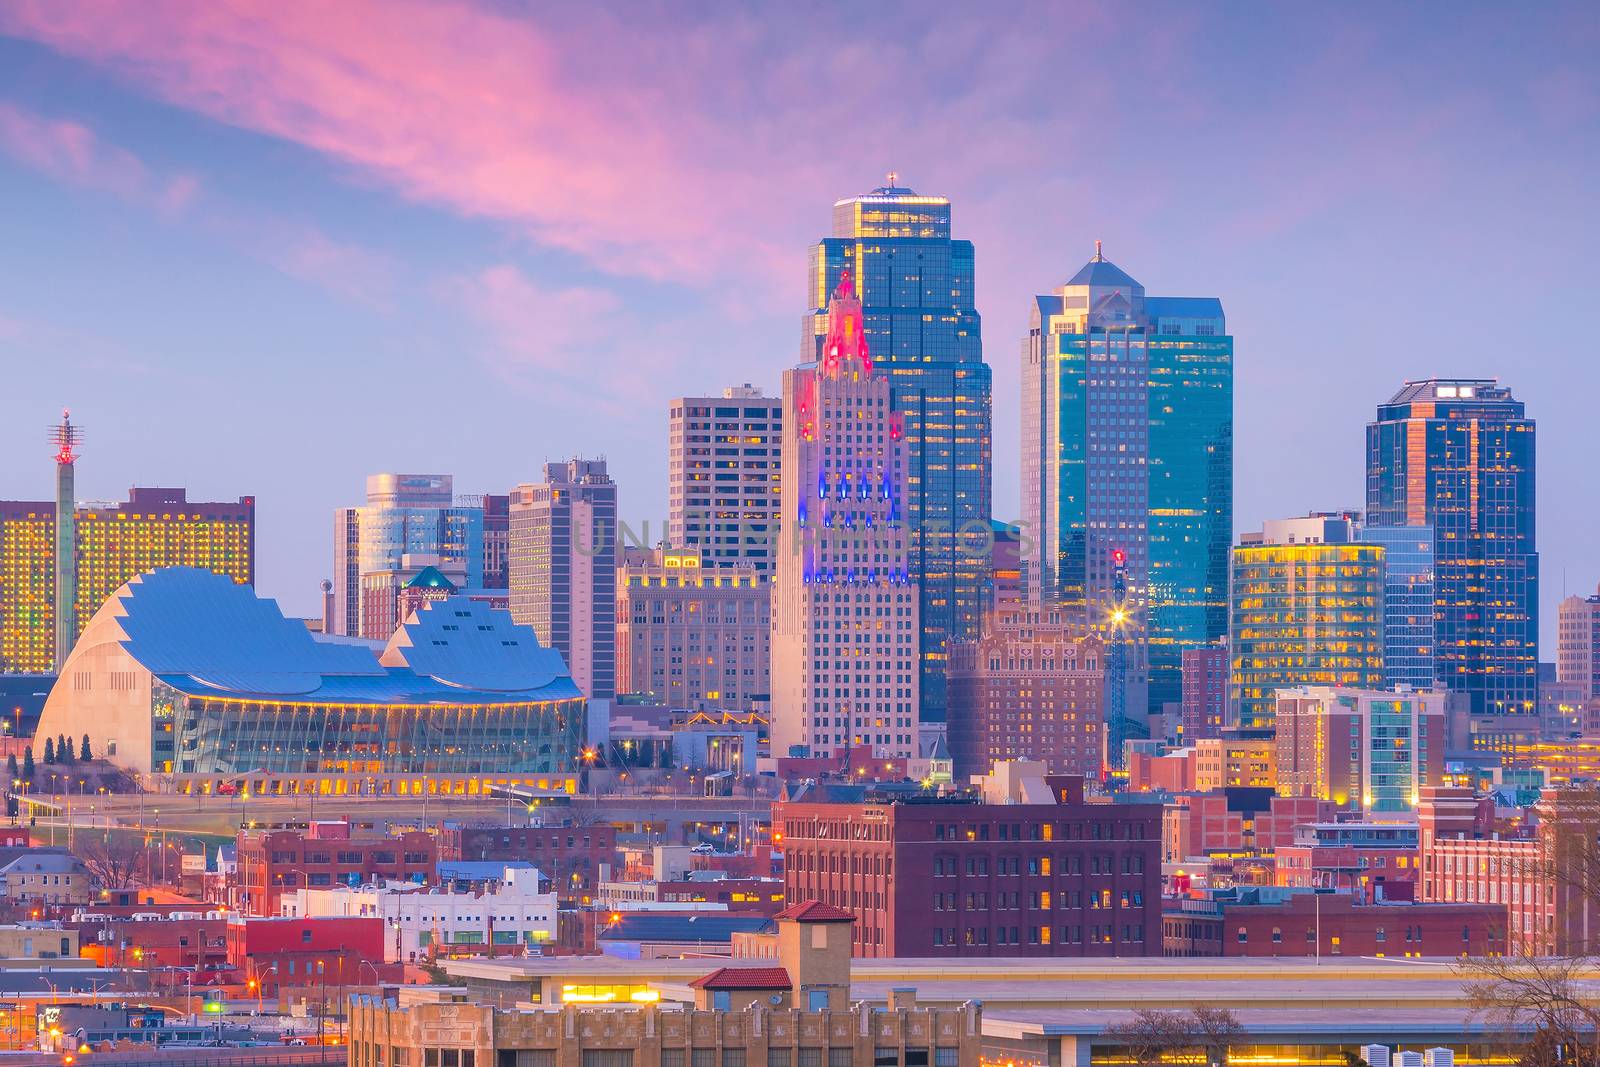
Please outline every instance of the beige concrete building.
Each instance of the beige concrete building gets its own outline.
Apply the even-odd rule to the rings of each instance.
[[[475,999],[466,987],[400,987],[393,1001],[363,995],[351,999],[350,1067],[393,1067],[398,1064],[485,1067],[508,1063],[558,1067],[694,1067],[705,1063],[725,1067],[979,1067],[981,1012],[975,1002],[937,1008],[918,1006],[913,989],[898,988],[887,993],[887,1011],[868,1003],[851,1004],[851,914],[812,901],[786,910],[778,918],[778,966],[718,967],[687,983],[692,1006],[663,1011],[661,992],[646,985],[631,986],[621,1004],[617,989],[596,987],[586,998],[569,991],[562,1006],[546,1007],[526,1002],[510,1009]]]
[[[1274,743],[1272,739],[1238,738],[1204,738],[1194,743],[1195,757],[1194,787],[1197,792],[1208,792],[1230,786],[1275,787],[1276,779]]]
[[[28,923],[0,926],[0,959],[9,960],[36,959],[71,959],[79,956],[79,932],[54,923]]]
[[[905,419],[893,402],[889,377],[874,367],[863,332],[861,303],[846,276],[831,299],[821,361],[785,372],[781,497],[785,532],[777,555],[772,604],[771,754],[829,757],[850,749],[871,748],[876,759],[903,761],[920,757],[920,597],[911,554]]]
[[[1557,680],[1561,683],[1578,687],[1578,695],[1586,701],[1600,695],[1600,590],[1588,597],[1571,596],[1562,600],[1558,609],[1557,664]]]
[[[698,551],[626,549],[616,579],[617,603],[618,693],[651,695],[668,707],[701,710],[748,710],[756,699],[766,701],[770,686],[770,578],[750,564],[712,568]]]
[[[668,543],[675,549],[696,550],[707,568],[747,565],[763,576],[771,577],[778,527],[782,403],[776,398],[764,397],[760,389],[747,384],[725,389],[721,397],[685,397],[672,400],[670,411]]]

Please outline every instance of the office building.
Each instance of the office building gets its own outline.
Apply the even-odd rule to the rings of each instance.
[[[673,400],[670,407],[668,547],[696,551],[707,568],[745,564],[770,579],[779,531],[778,522],[782,404],[748,384],[726,388],[720,397],[686,397]]]
[[[532,627],[541,641],[561,654],[580,690],[591,699],[608,699],[615,694],[616,578],[618,531],[618,489],[607,473],[605,460],[576,459],[546,465],[543,483],[521,485],[511,492],[509,563],[511,617],[519,624]]]
[[[1571,596],[1561,600],[1558,611],[1558,637],[1556,667],[1557,681],[1564,686],[1575,686],[1577,698],[1585,702],[1600,695],[1600,590],[1595,595],[1587,597]]]
[[[509,494],[485,494],[479,499],[483,517],[482,546],[482,586],[487,590],[509,590]]]
[[[1182,651],[1216,642],[1228,632],[1228,567],[1232,530],[1232,416],[1233,346],[1220,301],[1213,298],[1147,297],[1143,286],[1102,256],[1098,246],[1094,258],[1052,295],[1035,297],[1023,359],[1022,456],[1023,520],[1030,550],[1023,562],[1025,584],[1031,598],[1063,604],[1093,626],[1119,630],[1127,646],[1125,697],[1112,700],[1124,706],[1127,722],[1113,725],[1112,750],[1120,752],[1120,735],[1145,735],[1144,718],[1180,701]]]
[[[1275,737],[1277,788],[1286,795],[1312,796],[1332,801],[1344,808],[1377,814],[1409,813],[1413,811],[1423,786],[1442,784],[1444,767],[1445,693],[1426,691],[1391,691],[1310,686],[1279,689],[1276,696]]]
[[[180,488],[132,488],[126,503],[78,503],[74,505],[70,548],[75,570],[69,586],[73,604],[71,615],[57,626],[56,506],[48,502],[0,501],[0,672],[49,671],[55,665],[59,633],[70,647],[95,613],[122,584],[142,572],[165,566],[199,567],[248,585],[255,580],[255,498],[244,496],[233,502],[195,502]]]
[[[774,807],[774,828],[784,836],[786,899],[817,899],[855,914],[854,955],[863,957],[1132,956],[1159,954],[1160,803],[1088,803],[1082,776],[1047,776],[1039,763],[998,763],[974,791],[934,796],[923,791],[812,783],[795,788]]]
[[[749,711],[754,703],[766,704],[770,688],[770,576],[751,563],[727,564],[712,570],[697,551],[659,549],[626,549],[617,576],[617,690],[623,694],[647,694],[673,709]]]
[[[1020,526],[996,521],[991,523],[993,534],[985,621],[993,611],[1012,608],[1026,602],[1021,576],[1022,532]]]
[[[1277,885],[1356,891],[1369,900],[1380,892],[1389,897],[1415,897],[1414,886],[1421,872],[1418,829],[1416,823],[1388,821],[1336,822],[1333,801],[1317,801],[1329,809],[1325,814],[1302,822],[1294,828],[1292,841],[1278,847],[1274,853],[1274,880]]]
[[[979,639],[951,644],[948,741],[956,782],[988,772],[996,761],[1035,760],[1052,772],[1099,776],[1105,765],[1104,693],[1105,681],[1104,649],[1100,640],[1080,624],[1066,622],[1062,608],[1015,605],[998,610],[989,618]]]
[[[134,577],[91,619],[44,707],[38,737],[90,737],[91,750],[129,773],[165,775],[172,790],[211,794],[227,786],[256,796],[359,793],[369,795],[474,794],[499,783],[566,793],[583,737],[585,706],[559,655],[502,612],[462,597],[432,603],[398,629],[380,655],[364,644],[320,638],[248,588],[196,568],[165,568]]]
[[[888,378],[891,403],[903,421],[906,472],[902,518],[911,536],[910,573],[919,590],[921,677],[919,683],[920,716],[929,723],[945,720],[945,680],[949,641],[975,639],[982,622],[990,543],[992,446],[991,371],[983,360],[980,318],[974,304],[975,260],[972,242],[951,239],[951,204],[947,197],[919,195],[890,175],[887,185],[834,203],[832,234],[814,246],[809,274],[811,301],[802,353],[805,362],[821,359],[829,327],[829,298],[847,272],[862,304],[863,339],[879,372]]]
[[[1431,526],[1366,526],[1359,529],[1359,541],[1384,547],[1385,563],[1384,617],[1386,688],[1432,689],[1437,683],[1434,649],[1434,532]]]
[[[1379,527],[1405,526],[1432,527],[1434,548],[1434,660],[1438,684],[1468,695],[1473,716],[1532,716],[1536,713],[1538,642],[1538,562],[1535,520],[1535,424],[1509,389],[1492,380],[1433,379],[1407,382],[1379,411],[1367,430],[1367,523]]]
[[[336,509],[334,519],[333,614],[342,635],[386,641],[401,620],[394,612],[393,591],[415,576],[422,566],[431,565],[453,575],[462,586],[479,589],[484,583],[484,512],[479,498],[456,499],[450,475],[379,473],[367,477],[365,505]],[[377,604],[364,603],[365,591],[370,588],[374,596],[386,600],[391,611],[384,613]]]
[[[1190,747],[1195,757],[1194,788],[1201,792],[1217,791],[1232,787],[1274,788],[1276,781],[1275,751],[1271,737],[1227,735],[1221,737],[1197,739]]]
[[[1316,514],[1302,518],[1268,521],[1261,532],[1245,535],[1233,553],[1231,632],[1229,638],[1230,674],[1230,712],[1238,725],[1260,730],[1272,726],[1276,690],[1307,685],[1381,689],[1385,681],[1384,591],[1384,547],[1352,541],[1357,527],[1353,515]]]
[[[905,425],[891,398],[888,376],[875,366],[863,330],[863,310],[847,271],[829,303],[829,329],[820,361],[785,372],[781,487],[782,519],[787,531],[780,545],[772,601],[772,750],[775,757],[802,754],[826,757],[849,748],[869,747],[882,757],[905,760],[919,755],[919,598],[911,561],[906,496]]]
[[[1183,650],[1181,661],[1181,738],[1186,743],[1205,738],[1217,738],[1228,723],[1228,658],[1226,644],[1219,643]]]

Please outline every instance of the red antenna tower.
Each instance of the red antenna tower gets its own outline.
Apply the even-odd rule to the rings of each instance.
[[[82,428],[73,426],[70,421],[70,410],[63,409],[62,422],[50,430],[50,441],[57,448],[56,461],[59,465],[71,464],[78,458],[74,448],[82,441]]]

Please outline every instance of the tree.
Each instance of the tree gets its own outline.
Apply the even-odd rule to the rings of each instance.
[[[1585,988],[1591,961],[1584,957],[1540,956],[1527,952],[1510,956],[1467,958],[1457,968],[1466,980],[1463,987],[1469,1010],[1508,1032],[1534,1028],[1534,1043],[1527,1052],[1538,1062],[1537,1049],[1564,1049],[1567,1063],[1600,1064],[1600,1009]]]
[[[1196,1006],[1191,1012],[1192,1031],[1190,1036],[1192,1043],[1202,1051],[1208,1064],[1223,1065],[1227,1063],[1229,1050],[1242,1034],[1242,1029],[1236,1017],[1227,1009],[1208,1006]]]
[[[1139,1008],[1131,1019],[1108,1026],[1104,1032],[1107,1037],[1125,1047],[1129,1055],[1140,1065],[1151,1065],[1160,1063],[1163,1057],[1177,1048],[1180,1035],[1179,1013]]]
[[[87,762],[92,760],[91,748],[89,735],[85,733],[82,738],[80,744],[79,757],[81,761]]]
[[[105,834],[99,837],[88,834],[79,835],[75,851],[81,861],[103,888],[115,890],[126,889],[133,883],[145,865],[146,848],[136,834]]]
[[[1223,1008],[1200,1006],[1187,1012],[1140,1009],[1132,1019],[1108,1027],[1105,1032],[1107,1036],[1121,1043],[1137,1063],[1147,1065],[1159,1063],[1165,1057],[1199,1052],[1207,1065],[1226,1065],[1229,1049],[1244,1033],[1233,1012]]]
[[[52,764],[56,762],[56,757],[54,740],[47,737],[45,743],[43,761],[47,764]]]
[[[71,764],[75,759],[75,750],[64,734],[58,735],[56,750],[58,758],[62,763]]]
[[[25,747],[22,768],[22,774],[24,779],[31,782],[35,775],[35,764],[33,752],[31,745]]]
[[[7,764],[7,776],[10,781],[14,781],[18,780],[20,773],[17,759],[14,752],[8,755]]]

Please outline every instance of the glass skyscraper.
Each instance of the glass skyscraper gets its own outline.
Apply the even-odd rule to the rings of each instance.
[[[921,719],[930,723],[946,719],[947,643],[974,639],[979,635],[989,563],[992,449],[991,373],[983,359],[979,316],[974,304],[974,248],[970,241],[952,240],[949,198],[920,195],[898,184],[892,173],[886,186],[834,203],[833,234],[814,246],[808,282],[811,311],[807,319],[802,362],[817,361],[826,331],[828,300],[848,268],[862,304],[864,336],[874,365],[889,378],[893,409],[903,416],[908,467],[905,518],[912,536],[911,570],[921,595]]]
[[[1384,546],[1386,570],[1384,606],[1387,687],[1407,686],[1417,690],[1434,688],[1436,681],[1434,650],[1434,552],[1433,529],[1429,526],[1367,526],[1360,531],[1360,541]]]
[[[1022,430],[1024,533],[1023,583],[1029,597],[1076,608],[1086,623],[1108,633],[1119,631],[1127,647],[1127,679],[1122,704],[1134,719],[1181,701],[1181,653],[1220,639],[1228,630],[1228,565],[1232,536],[1232,398],[1233,346],[1219,299],[1147,297],[1143,287],[1096,250],[1095,257],[1053,295],[1036,297],[1024,351]]]
[[[1434,552],[1433,635],[1435,669],[1439,685],[1468,695],[1473,715],[1533,715],[1537,707],[1538,631],[1538,561],[1535,536],[1535,426],[1509,389],[1490,379],[1431,379],[1409,382],[1378,410],[1376,420],[1367,427],[1367,521],[1374,526],[1432,527]]]

